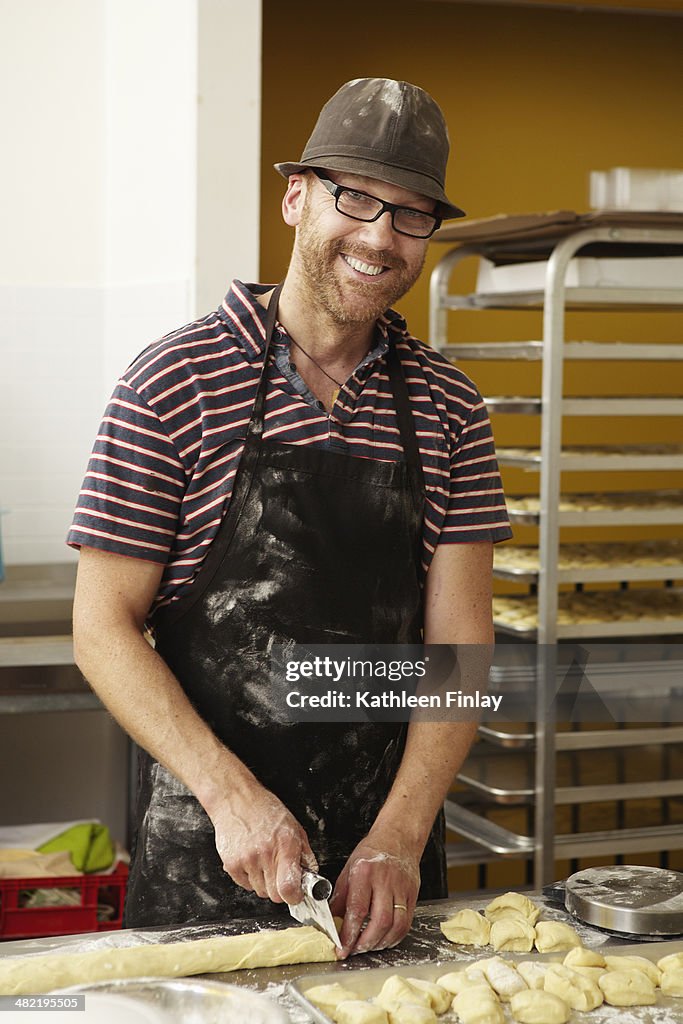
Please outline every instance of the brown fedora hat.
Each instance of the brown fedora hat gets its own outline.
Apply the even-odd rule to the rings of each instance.
[[[445,174],[449,151],[448,131],[442,111],[433,98],[421,88],[406,82],[380,78],[366,78],[346,82],[323,107],[300,160],[296,162],[275,163],[275,169],[285,177],[312,167],[356,173],[400,186],[438,201],[443,219],[466,216],[465,212],[449,200],[444,191]]]

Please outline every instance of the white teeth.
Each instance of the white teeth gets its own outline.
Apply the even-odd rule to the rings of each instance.
[[[360,272],[368,275],[375,276],[381,273],[383,269],[383,266],[370,265],[352,257],[344,254],[345,261],[354,269]]]

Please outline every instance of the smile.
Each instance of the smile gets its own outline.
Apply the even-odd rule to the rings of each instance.
[[[341,253],[342,257],[347,264],[353,269],[361,273],[372,276],[376,276],[382,273],[386,269],[380,265],[374,265],[368,264],[351,256]]]

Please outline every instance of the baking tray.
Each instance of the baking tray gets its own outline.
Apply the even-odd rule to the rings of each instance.
[[[358,993],[359,999],[369,999],[377,995],[387,978],[395,974],[408,978],[417,978],[432,981],[449,971],[459,970],[477,964],[470,956],[458,958],[455,952],[458,948],[454,944],[454,958],[411,965],[353,970],[352,960],[325,972],[307,975],[289,982],[288,991],[317,1024],[334,1024],[334,1020],[306,998],[306,992],[315,986],[336,982]],[[617,1024],[620,1020],[637,1021],[643,1024],[681,1024],[683,1020],[683,1000],[672,997],[664,997],[658,992],[658,1003],[651,1007],[634,1007],[624,1008],[604,1006],[589,1012],[573,1011],[570,1020],[572,1024]],[[608,951],[616,955],[637,955],[646,957],[654,962],[671,953],[683,951],[683,940],[616,946]],[[562,962],[566,954],[542,954],[532,953],[502,953],[503,959],[516,963],[530,959],[542,962]],[[459,1019],[454,1011],[450,1011],[438,1017],[439,1024],[456,1024]],[[477,959],[484,959],[495,955],[490,946],[479,950]],[[508,1004],[503,1004],[506,1012],[506,1021],[512,1022]]]
[[[586,446],[571,446],[563,449],[560,453],[560,466],[563,471],[594,471],[622,470],[627,471],[656,470],[678,470],[683,468],[683,448],[679,445],[652,444],[646,445],[604,446],[600,447]],[[541,448],[509,447],[497,447],[497,457],[501,465],[540,470],[542,463]]]
[[[683,525],[683,497],[680,491],[661,489],[652,491],[616,492],[606,492],[600,495],[581,493],[561,495],[558,513],[560,525],[568,526],[633,525]],[[540,521],[540,499],[537,495],[519,495],[507,496],[509,518],[512,522],[527,525],[538,525]],[[515,507],[515,502],[530,497],[535,498],[535,506],[531,508]]]
[[[124,1000],[122,1007],[130,1000],[142,1010],[149,1009],[154,1021],[162,1021],[166,1024],[190,1024],[195,1021],[205,1024],[287,1024],[289,1019],[284,1009],[262,995],[231,984],[201,979],[142,978],[114,980],[74,986],[57,991],[63,994],[86,994],[85,1013],[80,1014],[84,1024],[88,1021],[97,1021],[97,1008],[94,1016],[88,1016],[88,996],[92,994],[106,994]],[[112,1008],[116,1010],[116,1002],[112,1001]],[[125,1019],[122,1011],[119,1020]]]

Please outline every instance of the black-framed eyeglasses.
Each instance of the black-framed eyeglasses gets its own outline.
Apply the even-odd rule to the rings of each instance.
[[[429,238],[440,226],[442,221],[440,217],[417,209],[387,202],[357,189],[337,184],[317,170],[312,171],[335,200],[336,211],[352,219],[367,222],[374,222],[386,211],[390,212],[394,230],[402,234],[418,238]]]

